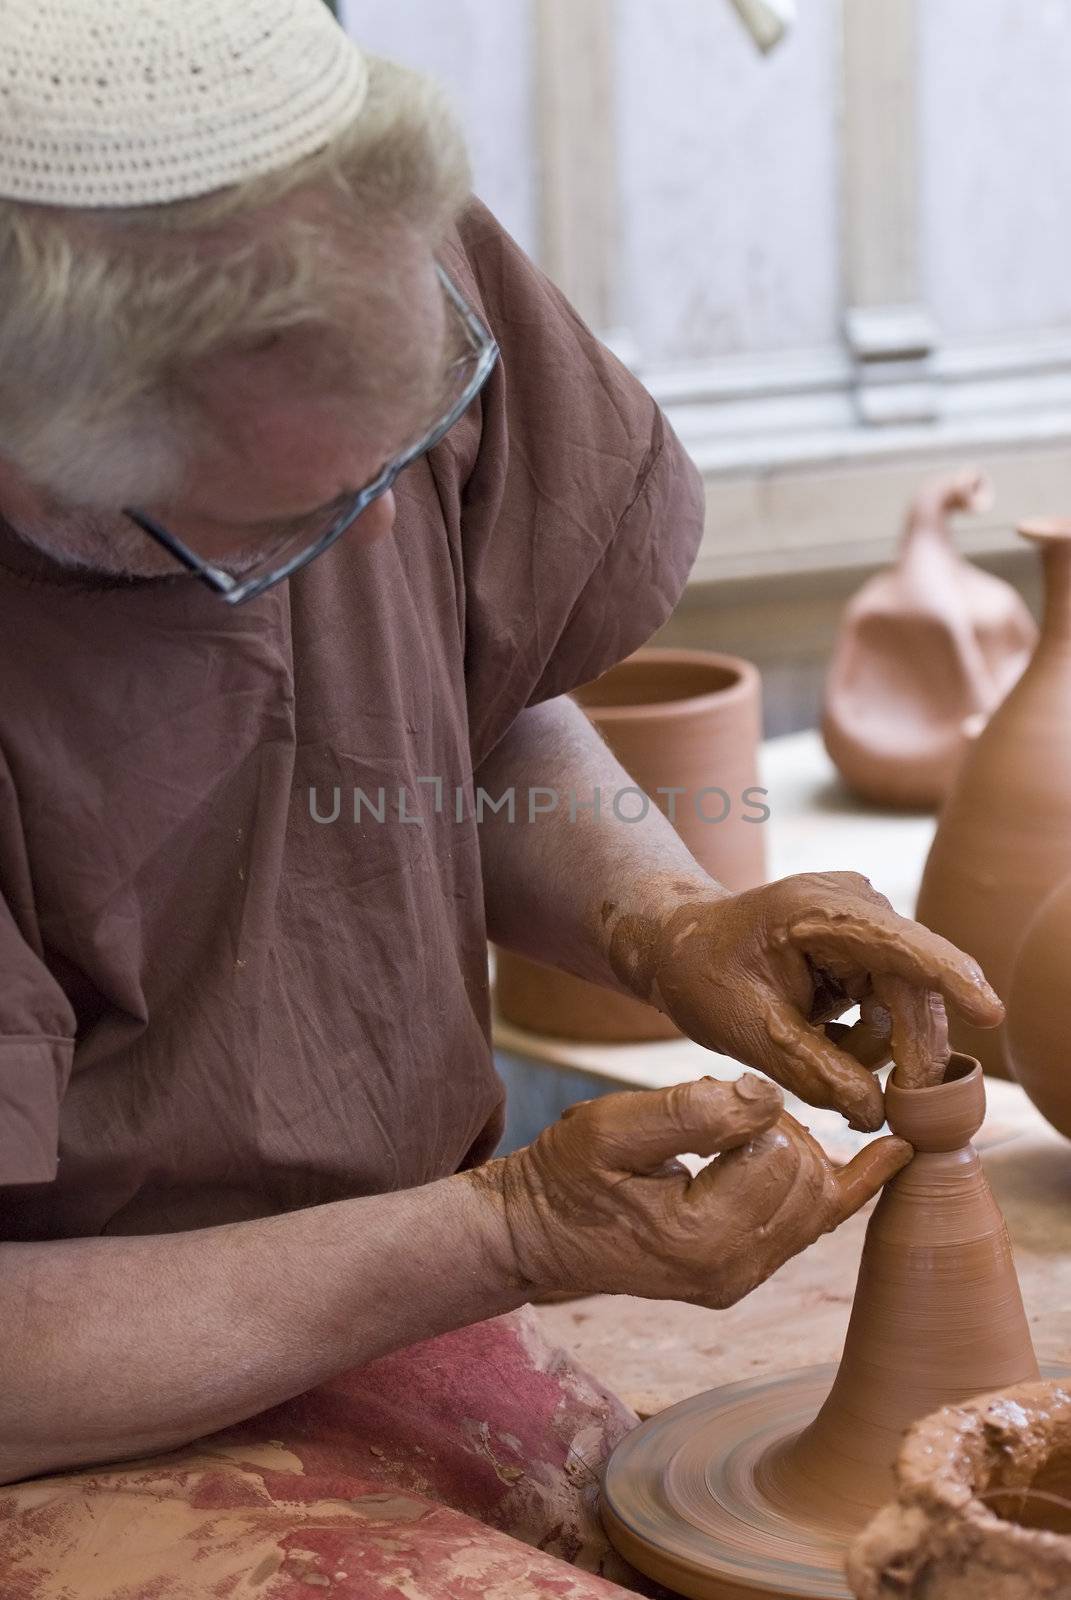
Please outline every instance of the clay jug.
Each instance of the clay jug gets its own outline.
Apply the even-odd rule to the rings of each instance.
[[[989,1390],[1039,1377],[1007,1231],[971,1140],[985,1117],[985,1093],[980,1067],[968,1057],[952,1055],[943,1082],[929,1088],[904,1088],[891,1078],[885,1093],[888,1125],[916,1148],[915,1159],[886,1187],[869,1222],[843,1355],[832,1390],[812,1425],[765,1461],[758,1478],[767,1498],[832,1529],[859,1527],[894,1493],[893,1466],[906,1427],[937,1408]]]
[[[1071,878],[1067,879],[1045,900],[1025,932],[1013,970],[1008,1002],[1007,1047],[1010,1068],[1036,1107],[1056,1129],[1071,1139],[1071,979]]]
[[[974,469],[926,483],[912,502],[895,565],[867,581],[846,608],[827,680],[822,728],[826,749],[849,787],[861,797],[888,806],[934,809],[945,798],[968,743],[1023,671],[1036,638],[1036,627],[1022,599],[1010,585],[964,561],[955,550],[949,519],[953,511],[980,511],[992,504],[990,481]]]
[[[934,1413],[910,1429],[896,1463],[897,1499],[874,1518],[850,1549],[846,1570],[849,1585],[857,1600],[1008,1600],[1035,1600],[1071,1595],[1071,1392],[1065,1382],[1050,1379],[1021,1385]]]
[[[916,914],[919,920],[973,955],[1002,999],[1007,1002],[1013,965],[1026,927],[1050,889],[1071,872],[1071,521],[1036,521],[1019,528],[1042,552],[1045,598],[1040,640],[1026,671],[968,750],[941,817],[925,868]],[[988,1074],[1009,1077],[1004,1029],[977,1031],[953,1016],[950,1035],[956,1048],[978,1056]]]
[[[759,789],[758,748],[761,736],[761,683],[756,667],[736,657],[699,650],[649,648],[640,650],[574,695],[637,786],[671,818],[699,865],[733,891],[754,886],[765,880],[764,791],[749,799],[747,791]],[[500,949],[496,956],[496,1001],[501,1018],[531,1032],[583,1041],[624,1042],[676,1037],[676,1027],[656,1008]],[[601,797],[607,826],[615,826],[610,796]],[[635,814],[635,796],[621,803],[625,815]],[[659,796],[659,788],[684,792]]]

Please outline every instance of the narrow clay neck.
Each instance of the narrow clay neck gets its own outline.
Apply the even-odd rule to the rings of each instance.
[[[921,547],[933,548],[938,545],[950,553],[955,553],[955,544],[950,519],[954,511],[983,511],[991,502],[991,484],[984,474],[971,470],[933,480],[923,485],[912,501],[901,540],[900,551],[903,556]]]
[[[1071,642],[1071,518],[1037,518],[1020,523],[1018,531],[1021,537],[1038,548],[1042,558],[1044,582],[1044,602],[1040,640],[1035,657],[1054,653],[1064,657]]]
[[[953,1051],[941,1082],[922,1088],[906,1088],[900,1085],[895,1070],[886,1087],[885,1106],[890,1129],[913,1145],[917,1156],[965,1150],[984,1121],[986,1106],[984,1081],[980,1065],[975,1059]]]
[[[1041,647],[1052,646],[1063,648],[1071,646],[1071,540],[1047,542],[1042,551],[1044,582],[1044,603],[1041,630]]]

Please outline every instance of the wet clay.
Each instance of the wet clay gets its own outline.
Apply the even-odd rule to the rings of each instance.
[[[503,1208],[516,1272],[527,1293],[633,1293],[653,1299],[678,1299],[718,1309],[736,1303],[790,1258],[865,1204],[911,1157],[911,1146],[893,1136],[872,1142],[839,1170],[805,1128],[783,1110],[781,1093],[766,1080],[747,1073],[733,1083],[706,1078],[664,1090],[619,1093],[572,1107],[528,1146],[473,1170],[466,1181],[491,1193]],[[715,1158],[694,1180],[676,1159],[683,1151]]]
[[[888,1125],[916,1148],[915,1161],[885,1190],[868,1227],[850,1324],[835,1384],[816,1421],[792,1445],[766,1460],[759,1478],[770,1498],[836,1528],[858,1523],[893,1492],[892,1465],[906,1426],[944,1403],[1039,1375],[1006,1229],[970,1140],[984,1119],[985,1099],[980,1067],[957,1057],[943,1083],[933,1089],[901,1089],[894,1076],[885,1090]]]
[[[851,1547],[847,1564],[848,1581],[857,1600],[1036,1600],[1071,1595],[1071,1391],[1060,1381],[1023,1384],[960,1406],[944,1408],[911,1428],[896,1460],[897,1500],[879,1513]]]
[[[969,741],[1018,679],[1033,648],[1037,630],[1025,605],[1012,586],[964,561],[955,550],[950,524],[951,512],[986,510],[992,501],[990,482],[977,470],[970,469],[927,482],[912,503],[895,565],[869,580],[847,606],[828,676],[822,725],[826,748],[848,786],[858,795],[880,804],[933,809],[945,799]]]
[[[1071,524],[1070,520],[1028,523],[1019,531],[1042,551],[1045,586],[1045,607],[1039,643],[1026,671],[967,753],[942,815],[926,865],[917,908],[918,919],[975,957],[1003,1001],[1008,1001],[1014,963],[1023,934],[1049,892],[1071,872],[1071,714]],[[950,1034],[954,1048],[977,1056],[988,1074],[1010,1077],[1004,1028],[982,1032],[953,1017]]]
[[[761,737],[761,683],[756,667],[736,657],[698,650],[641,649],[574,696],[634,782],[668,816],[702,868],[731,891],[763,883],[766,875],[765,827],[745,818],[757,814],[743,802],[747,790],[759,787],[758,750]],[[672,1020],[651,1006],[501,949],[496,958],[496,1001],[501,1017],[517,1026],[549,1036],[601,1042],[631,1042],[678,1036]],[[606,796],[603,809],[610,812],[612,797]]]
[[[736,1600],[746,1596],[848,1596],[842,1567],[849,1542],[895,1491],[893,1467],[907,1426],[942,1406],[1039,1376],[1005,1227],[970,1140],[984,1117],[984,1088],[978,1063],[953,1054],[941,1084],[911,1089],[891,1081],[886,1091],[889,1126],[915,1146],[916,1158],[886,1187],[869,1223],[844,1354],[838,1370],[814,1369],[774,1382],[744,1383],[696,1397],[643,1425],[619,1445],[607,1469],[603,1506],[608,1532],[623,1554],[649,1575],[699,1600]]]
[[[1064,1135],[1071,1139],[1071,1057],[1067,1045],[1071,1034],[1071,878],[1067,878],[1044,903],[1026,931],[1013,970],[1008,1004],[1007,1049],[1011,1071],[1040,1112]]]
[[[927,991],[927,981],[939,984],[955,1005],[979,1022],[998,1020],[1003,1011],[971,961],[899,916],[865,879],[851,873],[803,874],[729,897],[675,900],[669,883],[654,896],[662,916],[629,914],[607,923],[609,959],[620,980],[667,1011],[693,1040],[763,1071],[811,1105],[837,1109],[857,1128],[874,1132],[885,1122],[885,1107],[880,1085],[860,1063],[873,1067],[888,1059],[889,1026],[897,1048],[899,1081],[919,1088],[940,1079],[948,1052],[941,998]],[[830,1030],[824,1026],[859,1001],[864,1013],[856,1027]]]
[[[874,979],[875,996],[885,1004],[891,1019],[893,1057],[896,1063],[894,1081],[900,1088],[913,1089],[933,1087],[945,1081],[950,1057],[949,1026],[942,996],[934,991],[920,990],[902,979],[883,974]]]

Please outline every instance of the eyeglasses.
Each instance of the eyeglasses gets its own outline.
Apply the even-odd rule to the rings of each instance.
[[[406,467],[436,446],[470,406],[486,382],[500,353],[496,341],[443,268],[437,264],[436,270],[450,310],[458,320],[463,350],[449,365],[446,388],[453,398],[434,426],[385,465],[375,478],[340,507],[332,508],[327,524],[314,533],[291,531],[248,563],[240,562],[238,571],[227,571],[227,563],[204,560],[163,525],[139,510],[125,507],[123,515],[232,606],[258,596],[303,568],[333,545],[377,498],[388,492]]]

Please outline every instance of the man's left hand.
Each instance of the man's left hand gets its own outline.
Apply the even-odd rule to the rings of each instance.
[[[855,1128],[872,1131],[884,1122],[882,1091],[871,1072],[890,1058],[889,1038],[910,1040],[927,1024],[928,994],[935,991],[968,1022],[980,1028],[1000,1025],[1004,1008],[975,962],[941,937],[895,913],[888,900],[858,873],[801,874],[746,892],[673,893],[654,916],[623,915],[612,927],[608,957],[619,982],[659,1007],[692,1039],[760,1070],[811,1105],[839,1109]],[[861,1001],[865,1019],[850,1030],[831,1020]]]

